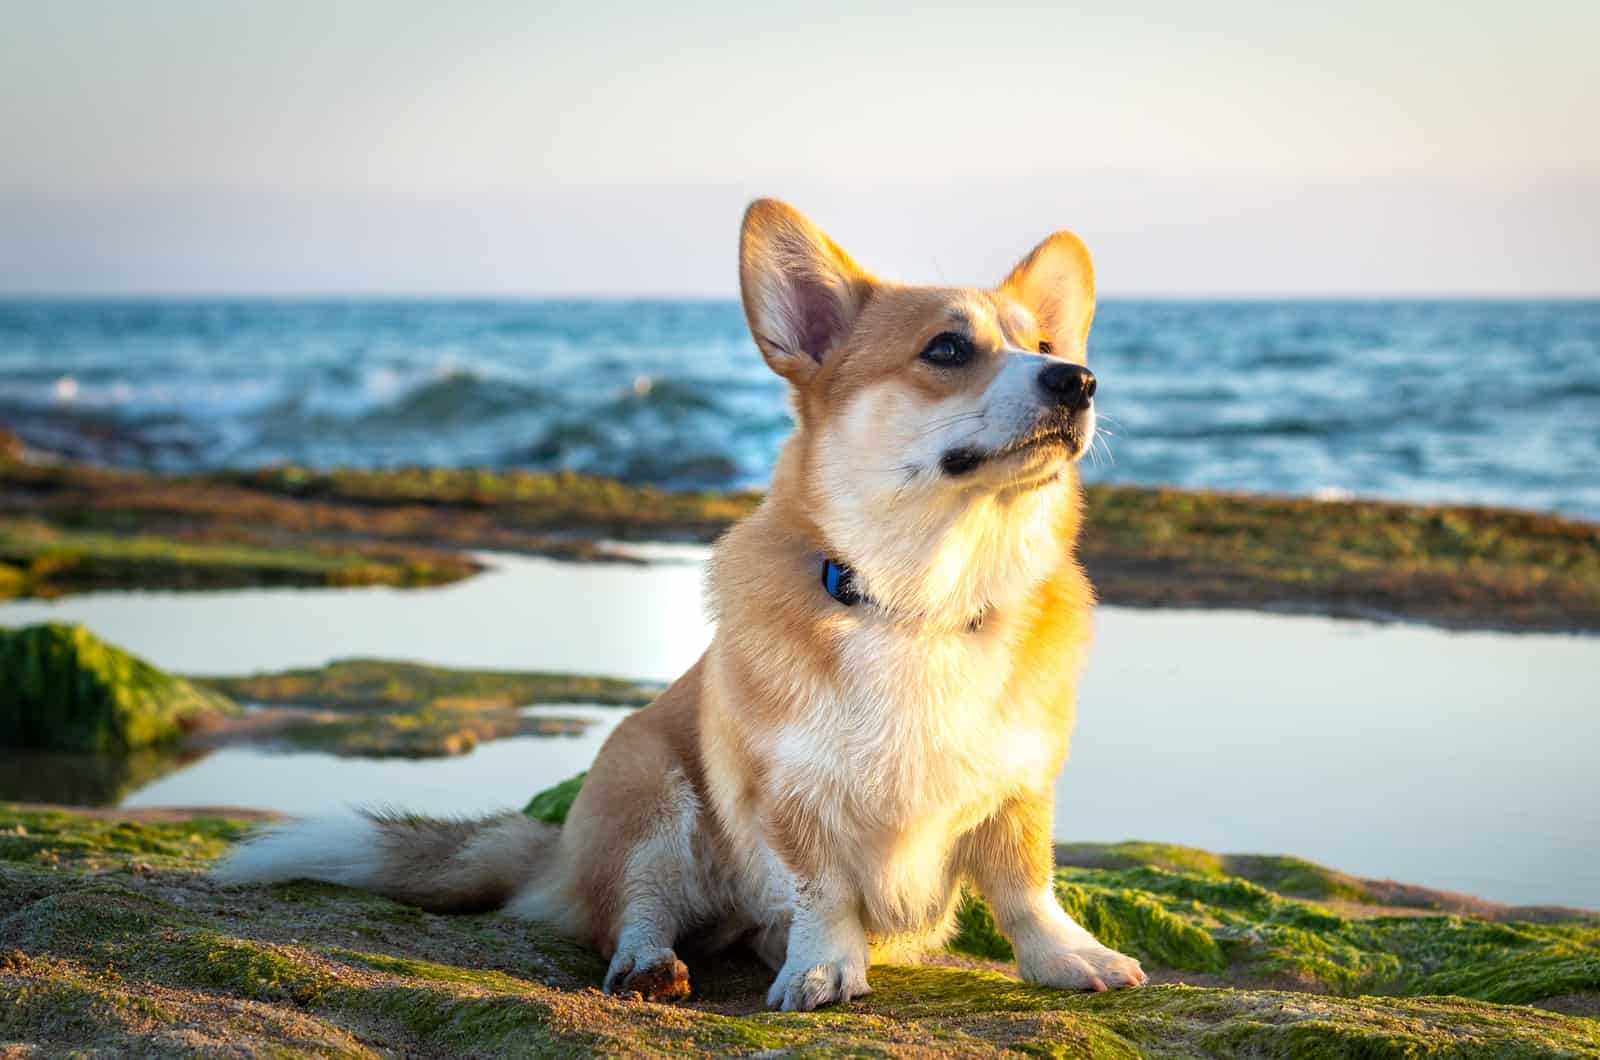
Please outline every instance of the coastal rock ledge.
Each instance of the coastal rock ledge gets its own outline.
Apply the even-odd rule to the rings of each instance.
[[[768,974],[745,958],[689,958],[696,993],[688,1003],[672,1006],[604,996],[597,989],[604,967],[594,955],[546,931],[496,915],[444,918],[336,887],[306,884],[223,889],[208,880],[205,867],[252,826],[248,822],[165,812],[91,814],[0,805],[0,1055],[418,1055],[422,1056],[807,1055],[1190,1057],[1600,1057],[1600,1021],[1588,1015],[1600,990],[1600,925],[1581,915],[1555,923],[1514,923],[1313,901],[1273,890],[1210,865],[1061,869],[1057,890],[1076,914],[1114,945],[1141,957],[1156,983],[1136,991],[1081,996],[1020,984],[1000,960],[1006,948],[980,902],[966,903],[956,944],[932,967],[875,966],[870,997],[812,1014],[769,1013],[761,1005]],[[571,792],[564,789],[529,810],[559,819]],[[1286,888],[1308,877],[1301,862]]]

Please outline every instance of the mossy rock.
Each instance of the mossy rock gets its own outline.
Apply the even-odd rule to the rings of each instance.
[[[1450,923],[1457,918],[1345,919],[1242,880],[1141,866],[1061,871],[1062,898],[1145,958],[1160,985],[1109,994],[1073,994],[1018,983],[1005,965],[966,957],[956,966],[874,966],[871,996],[809,1015],[766,1012],[762,999],[769,973],[739,954],[689,958],[696,997],[672,1007],[604,996],[596,988],[605,967],[596,955],[543,928],[498,915],[438,916],[347,889],[314,883],[222,890],[204,877],[206,864],[248,829],[242,822],[209,819],[131,821],[0,807],[0,1053],[15,1044],[24,1054],[173,1055],[750,1056],[947,1056],[1397,1058],[1600,1057],[1600,1021],[1472,997],[1352,995],[1273,989],[1258,981],[1247,929],[1262,932],[1267,953],[1292,929],[1325,945],[1394,936],[1419,964],[1409,988],[1456,989],[1491,993],[1533,978],[1505,969],[1507,956],[1531,970],[1554,966],[1541,947],[1558,936],[1569,964],[1594,952],[1582,934],[1529,935],[1524,926]],[[1155,956],[1181,921],[1215,941],[1216,952],[1171,948],[1178,961],[1224,957],[1220,970],[1186,974]],[[539,803],[547,817],[559,817],[579,783],[572,780]],[[1541,978],[1539,989],[1585,981]]]
[[[183,732],[214,717],[235,713],[239,708],[227,697],[165,673],[141,659],[100,640],[79,625],[47,624],[13,630],[0,630],[0,746],[61,751],[121,753],[176,741]]]
[[[1297,858],[1227,855],[1157,843],[1132,843],[1098,848],[1101,868],[1063,867],[1057,871],[1056,891],[1065,909],[1104,943],[1138,958],[1149,968],[1218,977],[1237,983],[1290,983],[1321,994],[1459,995],[1487,1001],[1525,1003],[1573,994],[1600,996],[1600,916],[1570,909],[1568,918],[1547,923],[1495,922],[1476,917],[1415,915],[1411,908],[1396,906],[1386,915],[1345,916],[1331,907],[1283,894],[1222,870],[1223,865],[1244,864],[1263,876],[1283,880],[1322,896],[1344,897],[1354,878]],[[957,930],[947,947],[953,956],[1009,962],[1014,954],[983,900],[968,894],[957,908]],[[582,774],[536,795],[523,812],[549,823],[562,824],[581,786]],[[1084,858],[1089,845],[1062,848]],[[1376,904],[1376,895],[1361,891],[1360,898]]]
[[[475,574],[481,566],[468,556],[417,546],[322,540],[286,545],[233,520],[209,532],[152,533],[127,528],[128,519],[106,516],[113,526],[98,529],[53,523],[36,517],[13,518],[0,514],[0,598],[11,596],[55,597],[72,593],[137,588],[185,591],[267,586],[302,587],[385,585],[408,587],[444,584]]]
[[[464,711],[504,710],[533,704],[577,702],[639,707],[651,701],[660,689],[614,678],[562,673],[471,670],[384,659],[356,658],[336,660],[320,667],[240,676],[195,676],[194,681],[219,692],[250,702],[311,706],[342,711],[413,711],[431,708]]]
[[[499,550],[580,559],[619,559],[619,553],[596,543],[614,539],[711,541],[760,502],[760,494],[678,494],[567,472],[430,468],[315,470],[291,466],[190,476],[167,476],[62,463],[0,461],[0,490],[29,498],[27,519],[0,517],[0,560],[16,572],[0,576],[0,594],[42,595],[114,587],[198,588],[256,584],[437,584],[470,575],[477,567],[457,550]],[[1462,628],[1600,631],[1600,524],[1553,515],[1501,509],[1263,496],[1136,486],[1092,485],[1085,490],[1085,521],[1079,552],[1103,602],[1130,606],[1286,609],[1364,618],[1386,615]]]

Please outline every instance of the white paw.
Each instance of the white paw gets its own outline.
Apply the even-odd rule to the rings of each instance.
[[[848,1001],[871,992],[866,979],[866,965],[863,959],[846,957],[807,966],[797,964],[793,961],[786,962],[769,991],[767,998],[768,1007],[785,1011],[811,1011],[820,1006]]]
[[[636,949],[620,948],[613,958],[603,984],[604,993],[624,996],[637,995],[648,1001],[675,1001],[687,998],[690,994],[687,968],[671,948],[657,947]]]
[[[1094,945],[1085,947],[1054,949],[1027,955],[1019,959],[1019,972],[1024,980],[1063,989],[1090,991],[1142,986],[1148,979],[1138,961],[1106,947]]]

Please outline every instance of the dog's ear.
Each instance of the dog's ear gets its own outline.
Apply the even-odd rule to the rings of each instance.
[[[1074,233],[1063,230],[1050,235],[1013,269],[1000,288],[1034,312],[1046,331],[1055,353],[1076,362],[1085,358],[1088,333],[1094,312],[1094,280],[1092,263],[1086,247]]]
[[[809,380],[828,354],[849,331],[859,310],[870,296],[874,281],[844,251],[797,210],[777,200],[765,199],[754,201],[745,214],[741,231],[740,272],[742,300],[750,330],[769,367],[798,387]]]

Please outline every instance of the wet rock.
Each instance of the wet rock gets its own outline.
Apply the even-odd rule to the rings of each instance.
[[[102,641],[79,625],[47,624],[0,632],[0,747],[62,751],[123,753],[146,747],[174,743],[184,732],[240,709],[225,696],[164,672],[135,656]]]

